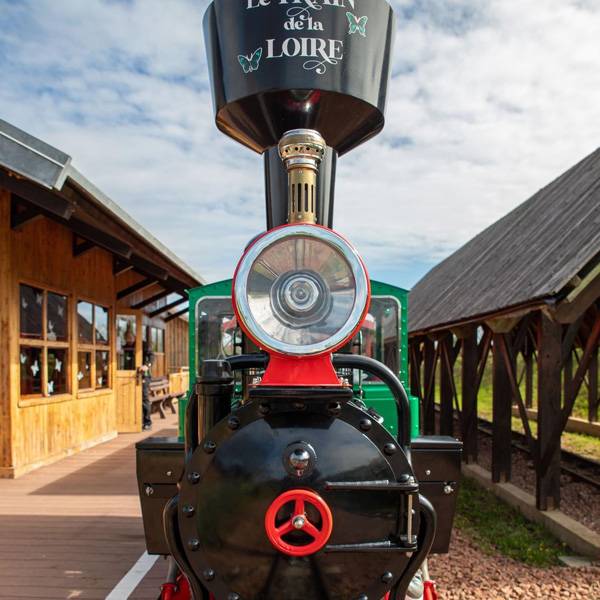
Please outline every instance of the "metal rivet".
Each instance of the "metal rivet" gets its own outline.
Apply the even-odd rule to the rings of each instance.
[[[211,454],[215,452],[217,446],[215,442],[209,440],[205,442],[203,447],[205,452],[209,454]]]
[[[240,596],[236,593],[233,592],[229,594],[227,598],[229,599],[227,600],[240,600]]]
[[[206,581],[212,581],[215,577],[215,571],[209,568],[210,569],[206,569],[203,573],[203,576]]]
[[[304,402],[294,402],[293,404],[293,408],[298,411],[302,411],[305,410],[306,406]]]
[[[167,476],[170,477],[172,476],[173,472],[172,470],[168,470],[166,473]]]
[[[339,402],[333,402],[329,404],[328,408],[331,415],[339,415],[341,411],[341,406]]]
[[[239,418],[235,417],[231,417],[228,421],[228,427],[232,430],[237,430],[240,426],[240,422]]]
[[[201,477],[199,473],[195,472],[190,472],[187,477],[189,482],[192,484],[197,484],[200,480]]]
[[[453,493],[454,492],[454,488],[452,485],[448,484],[447,483],[444,487],[443,492],[444,490],[444,494],[449,495]]]
[[[188,548],[193,551],[197,551],[200,547],[200,543],[198,539],[192,539],[188,541]]]
[[[195,512],[195,508],[191,505],[187,504],[188,505],[184,505],[182,510],[185,516],[189,517],[193,516]]]
[[[397,450],[397,446],[395,444],[391,443],[387,443],[386,445],[385,443],[384,450],[385,454],[390,455],[391,455],[395,454]]]
[[[393,574],[390,572],[386,572],[382,575],[381,580],[384,584],[388,584],[392,582],[393,580]]]
[[[362,419],[360,423],[360,429],[363,431],[368,431],[371,429],[372,425],[372,421],[369,419]]]
[[[366,594],[362,594],[362,595],[358,597],[358,600],[368,600],[368,596]]]
[[[426,476],[430,476],[431,474],[431,470],[429,469],[428,468],[425,472]]]
[[[269,413],[270,412],[270,408],[269,404],[265,403],[261,403],[263,404],[260,404],[259,409],[260,414],[265,415]]]
[[[154,493],[154,489],[152,486],[148,485],[145,489],[145,492],[147,496],[152,496]]]

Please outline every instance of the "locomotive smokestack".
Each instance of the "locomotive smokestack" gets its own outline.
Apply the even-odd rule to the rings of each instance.
[[[320,166],[325,154],[326,144],[322,136],[316,131],[308,129],[295,129],[285,133],[279,142],[279,155],[285,166],[288,176],[288,223],[306,223],[313,224],[317,223],[317,178]]]

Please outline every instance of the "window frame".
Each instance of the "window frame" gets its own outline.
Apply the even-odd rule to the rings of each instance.
[[[79,353],[88,353],[91,355],[90,368],[90,377],[91,387],[79,387],[79,381],[76,376],[78,394],[89,394],[111,390],[113,382],[112,370],[110,366],[112,353],[111,340],[113,334],[111,326],[111,321],[112,307],[98,302],[79,295],[73,306],[74,313],[75,325],[73,333],[74,351],[77,357],[77,365]],[[78,309],[79,303],[86,303],[92,305],[91,342],[81,342],[79,336],[79,313]],[[97,383],[96,363],[97,359],[97,352],[108,352],[108,361],[109,365],[108,374],[108,381],[106,385],[100,386]],[[108,322],[107,333],[108,338],[105,344],[97,341],[96,328],[96,307],[106,310]]]
[[[71,363],[71,354],[72,350],[70,341],[72,333],[71,311],[73,302],[71,294],[58,288],[27,280],[18,280],[17,285],[17,293],[19,310],[18,327],[18,348],[19,356],[23,347],[38,348],[41,352],[41,392],[34,394],[21,394],[21,376],[19,371],[19,401],[23,400],[26,404],[31,401],[48,400],[58,401],[72,395]],[[41,290],[43,295],[42,308],[41,338],[22,337],[21,324],[21,286],[23,286]],[[65,317],[67,330],[66,341],[48,340],[48,293],[66,297],[67,309]],[[66,392],[48,394],[48,351],[53,349],[65,350],[67,359],[64,366],[66,370]]]

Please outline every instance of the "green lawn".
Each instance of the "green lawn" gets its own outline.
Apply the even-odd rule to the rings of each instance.
[[[482,488],[470,479],[465,479],[461,485],[458,501],[458,507],[455,524],[463,532],[476,542],[483,552],[490,555],[498,553],[528,565],[539,567],[547,567],[559,564],[558,556],[570,553],[567,546],[560,542],[541,526],[528,521],[517,511],[503,502],[490,492]]]

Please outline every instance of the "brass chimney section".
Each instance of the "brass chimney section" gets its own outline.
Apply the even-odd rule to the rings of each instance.
[[[322,136],[316,131],[307,129],[298,129],[285,132],[279,144],[279,153],[288,173],[288,223],[317,223],[316,205],[317,199],[317,177],[320,165],[326,149],[326,143]]]

